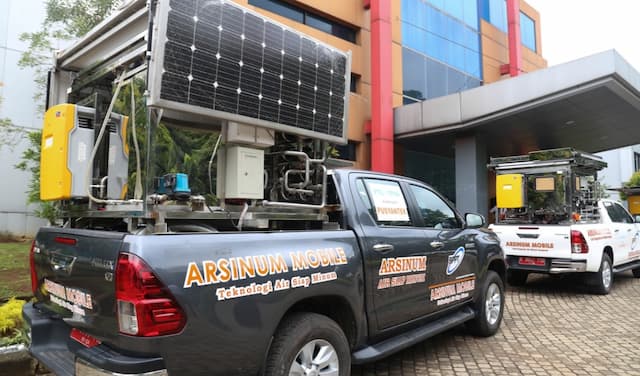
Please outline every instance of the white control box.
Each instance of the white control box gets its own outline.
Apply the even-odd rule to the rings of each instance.
[[[263,199],[264,181],[264,151],[262,150],[239,146],[228,146],[226,154],[226,163],[225,198],[252,199]]]

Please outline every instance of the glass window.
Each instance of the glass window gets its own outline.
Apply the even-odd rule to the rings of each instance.
[[[529,17],[525,13],[520,12],[520,22],[521,36],[522,44],[526,47],[535,52],[536,50],[536,37],[535,24],[534,20]]]
[[[466,88],[466,84],[467,76],[461,72],[457,71],[454,69],[449,69],[447,73],[448,77],[448,93],[453,93],[462,91]]]
[[[444,200],[443,200],[433,192],[423,187],[411,185],[411,189],[415,198],[422,217],[424,222],[425,227],[436,228],[461,228],[461,223],[453,211]]]
[[[350,83],[350,92],[357,93],[358,83],[360,79],[360,76],[356,74],[352,73],[351,72]]]
[[[427,79],[429,83],[429,89],[427,94],[427,98],[433,98],[443,96],[448,94],[447,89],[447,67],[443,64],[438,62],[431,59],[427,59]]]
[[[304,24],[353,43],[356,43],[356,30],[343,24],[338,23],[316,14],[314,14],[280,0],[249,0],[249,4],[270,11],[279,15]]]
[[[615,203],[614,206],[619,218],[621,223],[627,223],[631,224],[635,222],[632,216],[628,213],[626,209],[619,204]]]
[[[620,214],[616,209],[614,204],[610,202],[604,202],[604,205],[610,218],[613,222],[619,223],[622,222],[622,217],[621,219]]]
[[[483,0],[483,18],[503,32],[507,32],[507,21],[506,4],[506,0]]]
[[[634,153],[634,167],[635,171],[640,171],[640,153]]]
[[[352,161],[356,161],[356,149],[357,145],[355,142],[349,141],[348,144],[344,145],[335,145],[335,148],[338,153],[337,159],[338,158],[339,159]]]
[[[300,23],[304,23],[304,12],[300,9],[296,7],[280,1],[275,0],[249,0],[249,4],[264,9]]]
[[[459,19],[462,20],[464,19],[464,13],[463,0],[448,0],[444,1],[444,3],[445,8],[444,9],[447,13],[454,17]]]
[[[403,52],[402,68],[403,70],[403,95],[419,100],[423,100],[427,98],[427,80],[426,75],[425,58],[421,55],[405,48],[404,47]]]
[[[398,182],[378,179],[358,179],[356,182],[356,188],[365,205],[378,224],[396,226],[412,226],[405,197]]]

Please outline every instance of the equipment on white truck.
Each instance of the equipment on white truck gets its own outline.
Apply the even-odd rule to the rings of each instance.
[[[496,171],[496,198],[498,213],[495,223],[552,224],[597,221],[599,213],[597,203],[602,191],[597,180],[597,173],[608,165],[598,156],[582,152],[569,148],[562,148],[532,152],[526,155],[492,158],[488,167]]]
[[[329,225],[327,202],[328,169],[338,163],[331,158],[331,144],[347,144],[347,130],[351,55],[227,0],[199,2],[131,0],[69,48],[58,53],[49,80],[42,159],[42,200],[57,200],[66,226],[77,227],[163,232],[185,227],[183,222],[203,224],[197,228],[236,229],[320,228]],[[129,135],[136,154],[136,164],[128,163]],[[190,150],[190,142],[199,141],[200,151]],[[127,194],[127,182],[136,180],[135,188]],[[131,119],[131,131],[127,133],[127,119]],[[205,159],[201,149],[210,146]],[[168,148],[167,140],[177,146]]]

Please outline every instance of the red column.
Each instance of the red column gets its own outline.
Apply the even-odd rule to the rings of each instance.
[[[370,0],[371,33],[371,131],[371,170],[379,172],[394,173],[394,136],[392,90],[392,38],[391,15],[391,0]]]
[[[521,40],[520,17],[520,13],[519,0],[507,0],[507,10],[508,32],[509,58],[509,74],[513,77],[518,76],[522,70],[522,53]]]

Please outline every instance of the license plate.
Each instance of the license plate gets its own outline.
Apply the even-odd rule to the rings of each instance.
[[[75,328],[74,327],[71,331],[70,336],[71,338],[88,348],[91,348],[96,346],[100,344],[101,342],[97,339],[93,337],[88,334],[81,331]]]
[[[519,257],[519,264],[522,265],[544,266],[545,266],[546,263],[545,258],[529,257]]]

